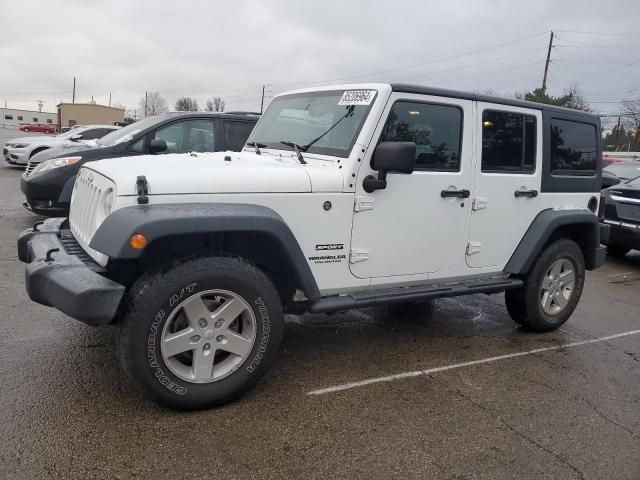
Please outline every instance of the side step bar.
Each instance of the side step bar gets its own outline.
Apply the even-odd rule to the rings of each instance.
[[[397,288],[373,291],[357,292],[348,294],[323,297],[310,304],[308,311],[312,313],[326,313],[400,302],[448,297],[479,293],[497,293],[505,290],[518,288],[523,286],[523,282],[520,278],[497,279],[493,278],[481,280],[467,281],[457,283],[445,284],[422,285],[410,287]]]

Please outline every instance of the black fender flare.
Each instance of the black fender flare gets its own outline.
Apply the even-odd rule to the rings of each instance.
[[[132,235],[136,233],[144,234],[150,245],[158,239],[183,235],[227,233],[265,234],[278,243],[286,253],[296,279],[308,299],[320,298],[318,286],[297,240],[286,223],[278,213],[265,206],[250,204],[216,203],[186,203],[182,204],[156,204],[125,207],[114,212],[107,217],[94,234],[89,246],[113,259],[138,259],[144,250],[133,249],[129,242]]]
[[[569,226],[575,226],[580,228],[583,234],[579,242],[584,254],[587,269],[596,268],[597,249],[600,244],[600,224],[597,216],[588,209],[548,209],[539,213],[532,222],[504,268],[505,272],[513,274],[523,274],[527,273],[547,242],[558,228]]]

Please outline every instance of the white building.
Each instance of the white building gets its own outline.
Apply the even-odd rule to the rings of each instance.
[[[37,111],[6,108],[0,106],[0,127],[17,128],[23,124],[29,124],[36,123],[57,125],[57,113],[43,112]]]

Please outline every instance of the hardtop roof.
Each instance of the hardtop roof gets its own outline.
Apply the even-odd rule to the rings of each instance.
[[[599,125],[599,117],[595,114],[574,109],[545,104],[536,102],[485,95],[477,93],[466,92],[425,86],[408,84],[392,83],[391,85],[392,91],[396,92],[411,93],[445,97],[463,99],[526,108],[579,117],[585,120],[596,121]]]

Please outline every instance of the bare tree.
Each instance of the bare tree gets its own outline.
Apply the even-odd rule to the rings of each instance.
[[[137,113],[137,118],[143,118],[150,116],[168,112],[168,108],[166,100],[162,97],[158,91],[153,92],[148,92],[145,97],[142,97],[139,103],[139,107]]]
[[[199,109],[198,103],[195,99],[188,97],[181,97],[176,100],[175,109],[177,111],[198,111]]]
[[[640,98],[635,100],[623,100],[621,103],[624,114],[626,119],[625,123],[637,131],[640,130]]]
[[[213,99],[209,100],[207,100],[206,104],[205,111],[208,111],[223,112],[225,107],[225,101],[220,97],[213,97]]]

